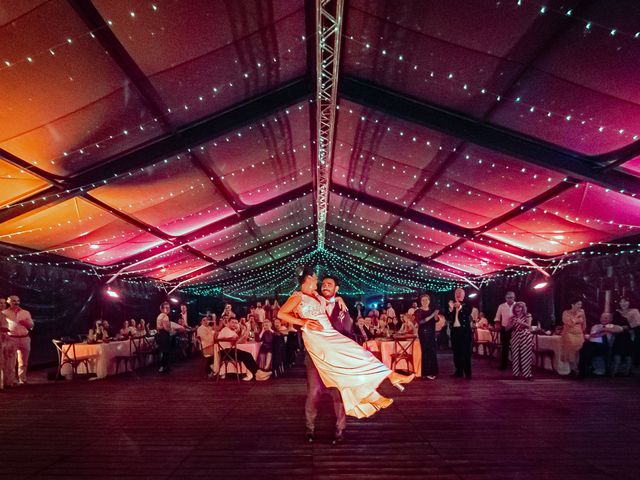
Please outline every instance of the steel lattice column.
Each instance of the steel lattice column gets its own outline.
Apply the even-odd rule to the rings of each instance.
[[[326,222],[332,166],[333,139],[335,131],[335,127],[341,40],[341,35],[343,12],[343,0],[316,0],[316,19],[317,23],[316,48],[316,92],[317,148],[316,171],[317,241],[319,250],[324,249]]]

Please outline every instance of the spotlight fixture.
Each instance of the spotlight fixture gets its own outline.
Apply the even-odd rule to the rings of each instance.
[[[544,288],[548,286],[549,283],[545,281],[541,281],[543,282],[536,283],[533,287],[533,289],[538,290],[544,289]]]
[[[476,292],[472,292],[474,293],[470,293],[468,296],[469,298],[473,298],[477,297],[478,293]]]
[[[175,297],[171,297],[169,298],[170,302],[175,303],[179,303],[179,300]]]
[[[107,290],[106,291],[106,295],[112,298],[118,298],[120,297],[119,293],[113,290],[109,289]]]

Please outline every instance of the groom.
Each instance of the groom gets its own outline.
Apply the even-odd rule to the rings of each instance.
[[[324,386],[318,371],[307,353],[305,361],[308,388],[305,406],[306,428],[306,438],[309,443],[313,442],[315,438],[315,421],[318,411],[318,405],[323,392],[329,393],[332,398],[336,419],[334,434],[332,444],[342,443],[344,430],[346,426],[346,415],[339,391],[335,388],[328,388]],[[336,297],[339,287],[337,279],[332,276],[326,276],[321,283],[321,294],[327,301],[327,314],[332,325],[337,331],[352,339],[352,332],[353,322],[344,304],[337,305]]]

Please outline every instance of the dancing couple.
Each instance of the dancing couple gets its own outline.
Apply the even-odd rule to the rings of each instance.
[[[325,296],[318,295],[318,280],[314,271],[307,267],[301,267],[295,272],[301,289],[295,292],[279,310],[278,319],[302,327],[303,339],[307,352],[317,371],[323,384],[328,388],[335,387],[340,395],[346,415],[358,418],[366,418],[391,405],[393,400],[379,394],[376,390],[385,378],[389,378],[392,385],[403,391],[403,385],[413,381],[414,375],[406,376],[393,372],[368,351],[336,329],[330,318],[334,320],[341,318],[340,314],[334,315],[336,307],[346,310],[343,306],[331,306],[332,310],[329,314],[330,304]],[[318,408],[306,408],[307,420],[307,441],[313,441],[313,422]],[[316,402],[318,395],[312,387],[313,375],[308,375],[310,389],[307,404]],[[344,425],[339,416],[334,439],[340,441]],[[323,295],[329,296],[330,301],[335,299],[336,283],[332,276],[334,290],[324,288]]]

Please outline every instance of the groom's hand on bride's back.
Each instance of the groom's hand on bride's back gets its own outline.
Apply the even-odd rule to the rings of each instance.
[[[304,326],[308,329],[310,330],[321,331],[323,330],[321,323],[316,320],[310,319],[306,321]]]

